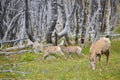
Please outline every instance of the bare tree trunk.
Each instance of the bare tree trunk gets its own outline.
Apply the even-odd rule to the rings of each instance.
[[[50,25],[49,24],[48,29],[46,35],[46,42],[48,43],[52,43],[52,41],[51,36],[55,28],[56,24],[58,11],[57,10],[57,0],[52,0],[51,4],[52,8],[52,13]]]
[[[66,39],[68,40],[66,40],[69,45],[70,43],[68,33],[70,29],[70,24],[73,18],[73,16],[76,10],[77,5],[76,0],[75,0],[73,8],[70,14],[68,14],[67,10],[66,13],[66,18],[67,16],[66,20],[65,27],[62,31],[58,33],[58,39],[59,39],[64,36],[66,36]],[[67,9],[67,6],[66,7]]]
[[[89,36],[89,31],[91,28],[92,26],[93,28],[92,23],[92,15],[95,13],[93,12],[92,11],[93,6],[92,8],[93,4],[93,1],[95,0],[90,0],[89,5],[89,11],[88,18],[87,23],[88,21],[87,25],[86,34],[85,33],[85,38],[86,40]]]
[[[3,18],[5,14],[5,9],[3,13],[4,14],[0,13],[0,41],[2,39],[4,35],[3,32],[2,28],[3,24],[2,25]],[[2,4],[1,6],[2,2],[0,2],[0,11],[2,11]]]
[[[83,18],[82,16],[83,20],[83,25],[81,25],[81,36],[80,40],[82,47],[85,45],[83,45],[85,42],[85,36],[87,24],[88,11],[87,8],[89,6],[87,0],[84,0],[83,3],[83,9],[82,14]]]
[[[57,35],[56,30],[54,34],[55,34],[55,46],[57,46]]]
[[[112,25],[110,31],[113,31],[117,21],[116,14],[116,5],[115,0],[110,0],[111,10],[112,23]]]
[[[106,26],[107,35],[110,35],[110,20],[111,10],[110,1],[108,0],[107,8],[108,7],[106,18],[106,24],[107,28]]]
[[[105,23],[106,20],[105,13],[106,4],[107,0],[103,0],[102,2],[101,0],[101,13],[102,11],[100,19],[101,23],[101,24],[100,28],[102,33],[105,31],[106,23],[105,25],[106,21]]]
[[[79,28],[80,28],[78,20],[79,16],[78,17],[79,11],[77,7],[76,14],[77,20],[77,24],[75,34],[75,44],[78,44],[78,40]]]
[[[0,14],[0,38],[1,40],[4,36],[4,32],[3,28],[4,30],[3,20],[6,14],[6,10],[8,5],[10,1],[8,0],[6,0],[4,4],[5,4],[3,8],[3,12],[1,16]],[[2,5],[1,7],[2,2],[0,2],[0,5],[2,11]]]
[[[95,23],[95,34],[94,38],[96,38],[92,41],[96,40],[95,41],[99,38],[100,34],[100,22],[101,24],[100,20],[101,10],[101,0],[98,0],[96,6],[97,4],[97,11],[98,11],[96,16]]]
[[[63,0],[61,2],[62,6],[62,10],[61,8],[62,14],[63,26],[64,29],[65,27],[66,20],[65,7],[63,2],[65,2]],[[70,45],[71,44],[69,40],[69,35],[67,34],[69,33],[65,34],[65,38],[67,43]]]
[[[25,22],[26,32],[28,36],[28,38],[33,42],[36,40],[34,39],[31,31],[31,27],[29,25],[29,11],[28,4],[28,0],[25,0]]]
[[[75,44],[78,44],[78,37],[79,39],[78,35],[81,27],[81,31],[80,33],[81,33],[85,30],[82,30],[83,28],[84,18],[85,20],[84,16],[85,17],[84,15],[83,2],[82,0],[77,0],[77,2],[79,6],[77,7],[76,14],[76,19],[77,17],[76,21],[77,19],[77,24],[75,36]]]

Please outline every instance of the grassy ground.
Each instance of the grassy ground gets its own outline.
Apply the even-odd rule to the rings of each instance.
[[[47,60],[43,60],[41,55],[39,54],[30,53],[8,56],[0,55],[0,80],[120,80],[120,40],[112,39],[111,48],[110,63],[107,67],[106,64],[106,58],[103,54],[101,61],[102,62],[102,66],[99,66],[98,61],[97,63],[97,69],[95,70],[91,70],[88,66],[89,62],[88,59],[86,59],[82,57],[78,58],[77,56],[73,55],[73,59],[63,60],[65,59],[57,59]],[[86,47],[83,52],[88,56],[88,51],[89,47]],[[10,70],[13,69],[12,71],[7,71],[5,70]],[[2,71],[4,72],[1,72]]]

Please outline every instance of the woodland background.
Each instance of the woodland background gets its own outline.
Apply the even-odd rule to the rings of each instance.
[[[65,35],[65,39],[68,44],[70,44],[70,38],[74,38],[75,42],[75,43],[84,44],[85,40],[89,39],[90,38],[92,42],[98,38],[102,35],[109,35],[113,36],[116,25],[119,25],[120,11],[120,5],[119,7],[120,1],[118,0],[0,0],[0,41],[1,47],[4,43],[8,43],[10,46],[19,45],[23,45],[23,42],[27,42],[28,39],[33,42],[37,40],[41,42],[41,41],[45,41],[48,43],[53,43],[55,46],[56,39],[58,40]],[[55,40],[55,32],[57,36]],[[92,37],[91,38],[90,33],[92,33]]]

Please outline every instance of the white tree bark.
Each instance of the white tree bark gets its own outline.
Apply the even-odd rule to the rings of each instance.
[[[110,1],[108,0],[108,4],[107,17],[106,23],[107,29],[107,33],[106,31],[107,35],[110,35],[110,25],[109,21],[110,23],[109,19],[110,21],[111,10]]]

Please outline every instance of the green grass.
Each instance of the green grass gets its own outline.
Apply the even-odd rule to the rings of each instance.
[[[65,60],[62,58],[59,59],[43,60],[41,55],[39,54],[31,53],[19,54],[8,56],[0,55],[0,71],[8,70],[12,69],[13,65],[20,64],[14,68],[14,72],[0,72],[0,80],[2,79],[5,80],[41,80],[119,80],[120,78],[120,40],[112,39],[111,44],[111,48],[110,63],[107,67],[106,64],[106,57],[103,55],[101,60],[102,66],[99,66],[99,64],[97,60],[97,65],[96,70],[92,70],[88,67],[89,61],[89,60],[82,57],[78,58],[74,56],[73,59],[69,59]],[[88,52],[89,50],[89,46],[86,46],[84,50],[82,51],[88,56],[89,56]]]
[[[119,25],[115,28],[114,32],[115,30],[115,34],[116,33],[120,34],[120,26]]]

